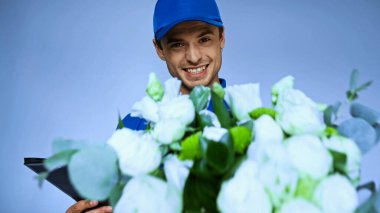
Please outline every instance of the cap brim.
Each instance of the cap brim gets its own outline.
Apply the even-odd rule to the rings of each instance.
[[[155,36],[156,40],[160,40],[175,26],[183,22],[190,21],[200,21],[213,25],[217,27],[222,27],[223,25],[224,24],[220,21],[211,19],[195,17],[193,18],[188,18],[180,19],[163,27],[157,31]]]

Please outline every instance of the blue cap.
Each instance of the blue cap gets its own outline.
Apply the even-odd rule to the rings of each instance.
[[[189,21],[202,21],[207,23],[218,27],[222,27],[223,25],[217,5],[215,0],[158,0],[156,4],[153,18],[154,32],[156,40],[161,40],[168,31],[176,25],[182,22]]]

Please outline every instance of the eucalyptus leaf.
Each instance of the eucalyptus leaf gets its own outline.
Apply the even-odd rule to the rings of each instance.
[[[361,118],[365,120],[371,125],[373,125],[379,122],[380,120],[380,113],[368,107],[358,103],[352,103],[350,107],[350,112],[353,117]]]
[[[376,132],[377,137],[376,138],[376,142],[377,144],[380,140],[380,124],[376,124],[373,126]]]
[[[211,95],[214,112],[216,115],[221,124],[222,127],[227,129],[231,127],[232,125],[232,120],[229,111],[228,111],[226,106],[223,101],[223,97],[222,99],[218,94],[213,91],[211,91]]]
[[[355,91],[357,88],[358,84],[359,72],[355,69],[351,72],[350,83],[350,89],[351,91]]]
[[[372,193],[376,193],[376,185],[374,181],[369,181],[371,182],[365,183],[356,187],[356,190],[359,191],[364,189],[368,190]]]
[[[39,173],[36,177],[35,175],[35,180],[36,178],[38,182],[38,186],[41,188],[43,183],[46,178],[47,180],[47,178],[49,174],[49,172],[43,172]]]
[[[49,172],[62,167],[68,165],[69,162],[71,158],[78,150],[67,150],[60,152],[44,160],[44,166]]]
[[[378,191],[374,193],[373,192],[371,196],[356,209],[355,213],[380,213],[380,192],[378,189]]]
[[[358,146],[363,154],[370,150],[375,144],[376,142],[376,132],[374,128],[367,122],[363,119],[359,118],[354,118],[347,120],[341,124],[338,128],[338,130],[340,134],[349,138],[353,140]]]
[[[364,84],[357,88],[355,92],[357,93],[363,90],[368,88],[372,83],[372,81],[369,81],[365,83]]]
[[[71,182],[76,190],[83,198],[102,201],[106,200],[117,183],[119,179],[119,175],[117,163],[117,158],[116,154],[112,148],[108,146],[97,146],[80,150],[72,156],[71,160],[68,166],[69,176]]]
[[[196,86],[192,91],[190,94],[190,98],[194,105],[196,113],[204,109],[207,105],[209,100],[210,94],[210,90],[208,87],[202,86]]]
[[[53,142],[53,153],[58,153],[67,150],[77,150],[85,148],[90,146],[91,145],[90,142],[84,141],[77,141],[65,139],[55,139]]]

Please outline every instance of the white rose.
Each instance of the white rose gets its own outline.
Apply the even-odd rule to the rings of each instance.
[[[347,138],[340,136],[334,135],[329,139],[325,138],[323,141],[324,146],[327,148],[334,151],[346,154],[347,158],[346,164],[344,168],[345,173],[351,180],[356,185],[359,183],[360,179],[361,156],[361,152],[355,142]]]
[[[193,163],[193,162],[189,160],[183,161],[179,160],[177,156],[175,155],[170,155],[165,159],[164,164],[164,170],[166,178],[168,182],[169,183],[174,186],[181,192],[183,191],[185,183],[189,174],[190,168],[192,167]]]
[[[216,142],[221,140],[220,139],[229,131],[227,129],[216,127],[208,127],[206,126],[203,131],[203,132],[202,136],[209,140],[216,141]]]
[[[275,103],[277,102],[277,99],[279,95],[280,94],[287,89],[292,89],[294,85],[294,77],[292,76],[287,76],[283,78],[278,82],[272,86],[272,102]]]
[[[182,96],[178,96],[166,101],[162,101],[159,106],[159,116],[160,120],[167,120],[174,119],[178,120],[183,123],[183,124],[188,125],[194,120],[195,114],[195,109],[193,104],[188,95],[180,95]]]
[[[260,118],[259,118],[255,121],[254,126],[255,142],[271,142],[278,143],[282,142],[283,138],[283,133],[281,127],[268,115],[263,114]]]
[[[132,106],[131,112],[131,116],[136,117],[144,118],[144,119],[149,121],[156,122],[159,120],[158,111],[158,104],[152,99],[148,96],[146,96]]]
[[[234,115],[239,121],[243,121],[249,119],[250,119],[249,113],[253,110],[262,106],[262,103],[260,97],[260,91],[259,84],[244,84],[242,85],[238,85],[230,86],[225,89],[226,93],[225,99],[232,111]]]
[[[300,135],[298,136],[294,136],[290,138],[286,141],[286,145],[289,156],[291,161],[295,168],[299,171],[301,176],[305,175],[310,177],[314,179],[314,180],[318,180],[326,176],[332,166],[332,158],[330,154],[326,148],[322,144],[318,137],[310,135]]]
[[[224,213],[242,213],[249,212],[272,213],[272,205],[262,183],[257,179],[249,176],[239,175],[235,175],[234,177],[224,182],[221,187],[220,191],[217,198],[217,205],[219,210]]]
[[[353,213],[358,205],[358,200],[355,188],[350,183],[348,179],[338,174],[330,176],[323,180],[317,187],[314,196],[315,200],[324,212],[333,213]]]
[[[164,97],[163,96],[162,102],[165,102],[170,100],[178,96],[180,91],[181,81],[176,78],[169,78],[171,79],[166,80],[164,84],[165,90],[164,88],[165,92]]]
[[[172,120],[161,120],[154,125],[153,134],[154,138],[160,143],[165,144],[169,144],[176,141],[181,140],[185,133],[186,126],[178,120],[170,119]]]
[[[221,125],[215,113],[212,112],[206,109],[199,111],[199,115],[207,116],[211,118],[212,125],[216,127],[221,127]]]
[[[243,177],[250,179],[252,178],[253,179],[257,178],[259,173],[259,164],[253,160],[249,159],[243,161],[236,172],[235,171],[234,177],[243,176],[238,178],[245,178]]]
[[[152,171],[158,167],[160,163],[161,159],[161,155],[158,144],[154,141],[152,136],[149,134],[144,134],[141,132],[135,131],[125,128],[124,128],[114,132],[114,133],[108,141],[107,143],[113,147],[116,152],[118,156],[119,166],[123,174],[133,176],[142,174],[146,174]]]
[[[269,195],[274,206],[278,207],[285,201],[293,197],[297,187],[298,179],[298,175],[297,171],[293,168],[289,166],[286,167],[277,165],[271,162],[267,162],[269,163],[262,164],[259,174],[259,179],[264,185]]]
[[[276,111],[280,112],[280,113],[284,110],[288,109],[295,106],[307,106],[314,110],[318,111],[319,109],[317,104],[311,99],[305,95],[302,91],[295,89],[285,89],[279,94],[277,103],[275,107]]]
[[[247,151],[247,155],[249,159],[252,159],[256,161],[261,164],[268,162],[274,163],[275,165],[282,166],[286,166],[286,167],[292,164],[290,160],[290,158],[286,148],[283,143],[273,143],[266,141],[261,141],[256,143],[256,142],[250,144]]]
[[[166,183],[162,180],[154,177],[148,176],[138,176],[131,179],[126,185],[123,190],[122,196],[120,198],[114,210],[115,213],[153,212],[178,213],[182,212],[182,200],[181,193],[174,187]]]
[[[289,201],[282,206],[279,212],[280,213],[322,213],[315,205],[310,202],[300,198],[297,198],[290,201]]]
[[[314,110],[308,106],[304,105],[298,105],[286,109],[281,112],[277,114],[276,119],[286,133],[291,134],[289,135],[310,134],[318,135],[323,133],[326,127],[322,119],[319,111]]]

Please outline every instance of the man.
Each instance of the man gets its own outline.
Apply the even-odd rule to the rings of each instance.
[[[225,86],[224,80],[219,79],[218,75],[222,62],[222,50],[224,46],[224,30],[222,21],[215,0],[158,0],[154,12],[154,28],[155,38],[152,40],[159,58],[166,62],[167,67],[171,75],[178,78],[182,81],[181,90],[181,94],[187,94],[197,85],[211,86],[213,83],[217,82]],[[98,205],[98,201],[79,201],[68,209],[66,213],[77,213],[88,210],[93,213],[108,212],[112,212],[112,208],[108,206],[90,210]],[[123,121],[124,125],[128,128],[139,130],[146,128],[146,122],[139,118],[135,118],[128,115]]]

